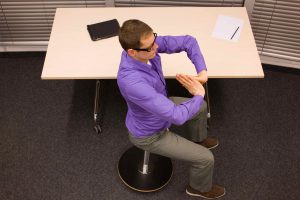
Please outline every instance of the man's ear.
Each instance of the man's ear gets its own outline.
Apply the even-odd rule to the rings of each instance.
[[[133,58],[135,56],[136,52],[136,51],[132,49],[128,49],[127,51],[128,55],[132,56]]]

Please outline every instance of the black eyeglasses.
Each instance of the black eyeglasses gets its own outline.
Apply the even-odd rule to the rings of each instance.
[[[135,50],[140,51],[144,51],[151,52],[155,43],[157,35],[157,33],[153,33],[154,37],[154,41],[153,42],[149,48],[132,48]]]

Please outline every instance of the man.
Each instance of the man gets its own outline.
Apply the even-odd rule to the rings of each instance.
[[[191,164],[189,171],[189,184],[186,189],[186,194],[207,198],[217,198],[225,194],[225,189],[220,186],[212,184],[212,179],[214,163],[214,157],[209,149],[216,147],[218,143],[217,139],[207,138],[207,121],[206,117],[207,113],[207,106],[204,100],[205,90],[201,84],[207,82],[207,75],[205,63],[197,42],[192,36],[159,36],[146,24],[138,20],[129,20],[124,22],[119,32],[119,40],[123,50],[117,78],[119,88],[128,106],[128,110],[126,118],[126,125],[129,131],[129,138],[132,143],[138,147],[147,151],[172,158],[186,161]],[[176,79],[194,96],[191,98],[167,97],[166,86],[162,71],[161,59],[158,53],[176,53],[182,51],[186,51],[187,55],[195,66],[198,74],[196,77],[180,74],[176,75]],[[186,135],[182,137],[168,130],[171,124],[181,125],[186,123],[188,128]]]

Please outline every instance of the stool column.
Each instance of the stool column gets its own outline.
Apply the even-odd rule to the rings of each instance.
[[[122,181],[129,187],[134,190],[141,192],[152,192],[158,190],[162,188],[170,181],[172,174],[172,163],[170,159],[166,157],[155,154],[151,154],[151,160],[150,157],[150,152],[142,150],[134,146],[127,150],[121,157],[118,164],[118,169],[119,175]]]
[[[144,157],[143,164],[142,168],[143,166],[142,173],[143,174],[148,174],[149,158],[150,153],[148,151],[144,151]]]

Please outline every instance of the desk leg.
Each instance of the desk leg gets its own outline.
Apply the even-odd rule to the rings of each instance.
[[[210,117],[211,119],[210,106],[209,96],[208,89],[208,82],[206,82],[205,87],[206,93],[205,98],[206,96],[207,106],[207,112],[208,110],[207,117],[207,122],[209,128],[210,125]]]
[[[96,83],[95,99],[94,104],[94,120],[95,124],[94,129],[97,133],[101,133],[102,131],[100,123],[99,110],[99,101],[100,85],[100,80],[97,80]]]

